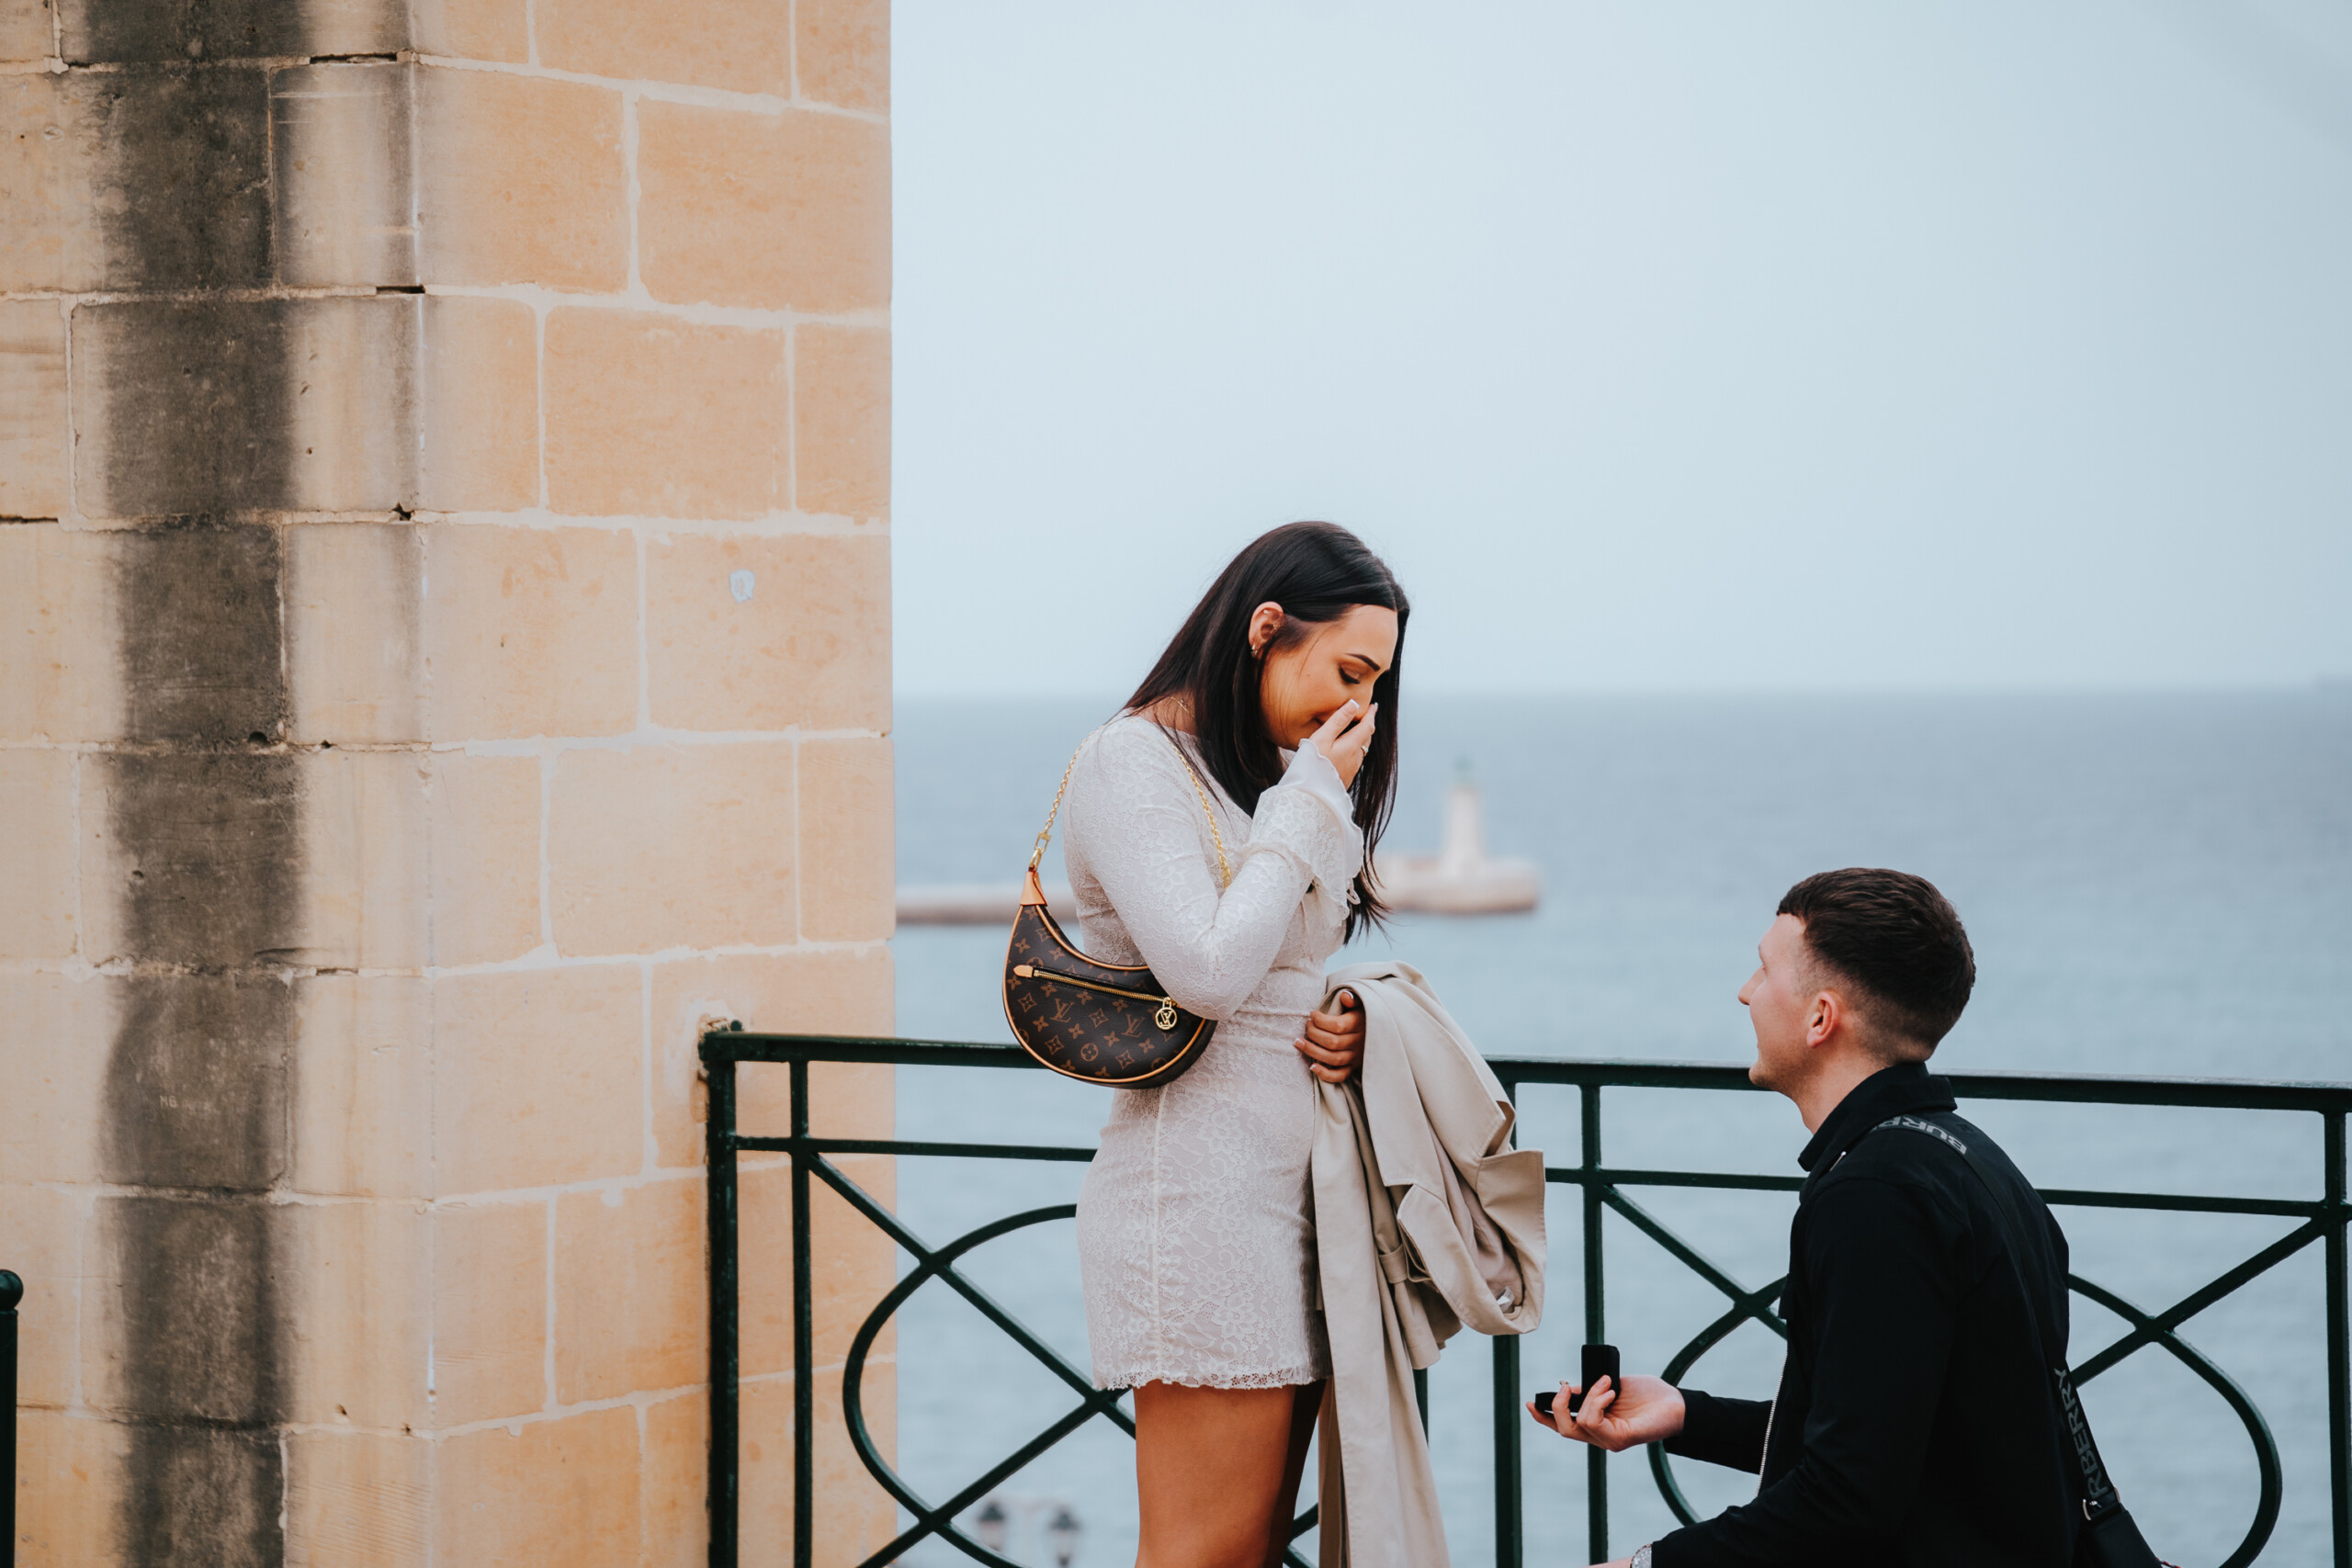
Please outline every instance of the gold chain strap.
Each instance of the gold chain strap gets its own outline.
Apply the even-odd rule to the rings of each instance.
[[[1040,865],[1077,760],[1085,748],[1106,725],[1091,733],[1074,751],[1062,777],[1046,823],[1036,838],[1029,868],[1034,873]],[[1217,856],[1223,886],[1230,886],[1231,874],[1216,818],[1200,778],[1181,746],[1177,745],[1178,752],[1207,818]]]

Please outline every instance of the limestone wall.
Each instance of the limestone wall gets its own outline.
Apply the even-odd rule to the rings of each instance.
[[[705,1306],[695,1033],[699,1021],[888,1032],[891,882],[888,640],[888,150],[885,0],[0,0],[0,1263],[26,1276],[18,1561],[32,1563],[693,1563],[703,1552]],[[749,1561],[781,1560],[789,1540],[790,1369],[785,1183],[772,1168],[747,1184],[746,1443]],[[891,1260],[827,1204],[818,1362],[831,1367]],[[890,1517],[828,1434],[824,1560],[854,1561],[888,1538]],[[828,1126],[887,1128],[888,1077],[822,1078]],[[780,1083],[749,1084],[747,1111],[777,1125]]]

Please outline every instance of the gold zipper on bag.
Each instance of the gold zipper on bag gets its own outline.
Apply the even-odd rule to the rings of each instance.
[[[1173,1031],[1177,1021],[1177,1013],[1171,998],[1114,987],[1024,964],[1013,966],[1012,972],[1017,977],[1040,979],[1052,983],[1068,985],[1127,998],[1159,1004],[1153,1021],[1162,1031]]]

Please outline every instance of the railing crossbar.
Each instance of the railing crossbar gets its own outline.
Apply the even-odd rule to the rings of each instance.
[[[2072,1375],[2078,1383],[2089,1381],[2162,1335],[2172,1330],[2297,1253],[2324,1234],[2324,1224],[2316,1220],[2301,1226],[2148,1320],[2086,1360]]]
[[[1631,1200],[1613,1189],[1601,1189],[1601,1202],[1619,1213],[1684,1266],[1726,1295],[1743,1314],[1752,1316],[1783,1338],[1787,1337],[1786,1325],[1758,1300],[1758,1293],[1747,1288],[1674,1234]]]
[[[831,1154],[869,1154],[899,1156],[991,1158],[1054,1162],[1089,1163],[1096,1153],[1093,1149],[1062,1145],[1024,1145],[987,1143],[909,1142],[893,1140],[767,1137],[739,1135],[732,1139],[732,1146],[743,1152]]]
[[[953,1288],[1001,1330],[1082,1395],[1091,1398],[1097,1393],[1091,1380],[1040,1340],[990,1296],[946,1262],[935,1262],[938,1253],[917,1237],[853,1180],[828,1161],[815,1157],[810,1164],[820,1179],[920,1262],[931,1265],[929,1273]],[[990,1226],[965,1239],[970,1246],[988,1238]],[[1006,1229],[1015,1228],[1006,1222],[996,1222]],[[1030,1215],[1010,1216],[1025,1221]]]

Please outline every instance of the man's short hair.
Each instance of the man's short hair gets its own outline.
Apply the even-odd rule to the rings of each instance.
[[[1886,869],[1849,868],[1808,875],[1787,891],[1777,910],[1803,921],[1804,944],[1815,958],[1860,992],[1859,1010],[1869,1023],[1928,1055],[1957,1022],[1971,995],[1975,976],[1973,950],[1956,909],[1932,884],[1916,875]]]

